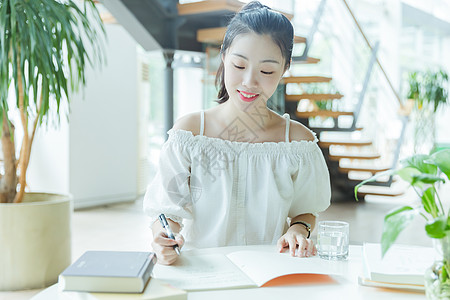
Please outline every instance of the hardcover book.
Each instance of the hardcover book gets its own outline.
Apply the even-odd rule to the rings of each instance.
[[[94,297],[87,297],[82,299],[109,300],[187,300],[187,292],[183,290],[174,287],[166,282],[160,281],[154,278],[150,278],[149,282],[146,287],[143,293],[90,293],[88,294]],[[81,299],[79,294],[72,299]]]
[[[59,289],[66,291],[107,292],[141,293],[144,289],[151,275],[151,273],[156,262],[156,255],[152,252],[133,252],[111,251],[87,251],[76,261],[61,273],[59,277]]]

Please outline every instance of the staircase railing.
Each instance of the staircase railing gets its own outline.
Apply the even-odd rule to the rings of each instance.
[[[372,49],[371,47],[371,56],[369,62],[364,80],[363,87],[360,93],[358,102],[354,110],[354,114],[353,121],[351,127],[353,129],[355,129],[360,113],[369,84],[370,79],[371,77],[374,64],[377,59],[377,54],[379,47],[379,43],[378,41]]]
[[[344,4],[351,16],[355,24],[365,41],[368,47],[373,51],[373,48],[370,43],[359,23],[350,7],[349,6],[346,0],[342,0]],[[385,71],[381,63],[378,58],[379,57],[375,57],[376,61],[389,85],[398,102],[402,107],[403,103],[397,92],[393,86],[392,82],[391,82],[389,77]]]
[[[371,56],[368,69],[366,75],[363,86],[363,88],[360,94],[359,100],[354,112],[354,118],[352,126],[353,128],[355,126],[362,107],[364,97],[367,90],[368,83],[375,62],[377,63],[381,71],[393,94],[397,100],[400,107],[403,107],[403,102],[399,96],[391,81],[389,77],[385,71],[377,55],[379,47],[379,42],[376,42],[374,46],[372,46],[349,5],[346,0],[342,0],[360,34],[363,38],[366,44],[371,51]],[[406,129],[408,122],[408,116],[400,116],[402,125],[401,132],[397,141],[396,147],[394,151],[392,163],[392,168],[395,168],[400,156],[401,148],[405,137]],[[390,176],[388,182],[389,186],[392,182],[392,176]],[[374,185],[377,185],[375,181]]]
[[[307,59],[308,53],[312,44],[315,35],[318,29],[319,23],[322,17],[325,8],[326,2],[326,0],[321,0],[321,1],[315,14],[314,20],[306,40],[306,44],[303,52],[301,56],[296,56],[292,57],[292,61],[294,62],[301,61],[306,61]]]
[[[389,98],[393,96],[398,100],[390,103],[395,106],[399,105],[401,109],[403,102],[393,85],[391,80],[385,71],[379,58],[378,59],[379,42],[372,44],[363,30],[355,15],[346,0],[342,0],[344,11],[347,10],[351,18],[352,22],[355,26],[356,32],[362,37],[370,52],[370,56],[369,60],[362,84],[362,88],[358,93],[358,102],[352,105],[354,114],[351,127],[350,129],[356,130],[356,125],[361,114],[361,110],[369,88],[369,84],[376,65],[379,67],[382,75],[389,87],[383,85],[382,90],[386,92],[391,91]],[[319,30],[319,26],[321,18],[325,17],[325,8],[326,0],[321,0],[318,6],[316,7],[311,27],[310,28],[305,48],[302,55],[293,58],[293,62],[298,61],[306,60],[306,59],[311,48],[314,37]],[[395,143],[389,152],[389,161],[392,157],[392,167],[395,167],[400,156],[402,146],[404,141],[408,118],[397,114],[398,118],[401,122],[401,127],[396,127],[400,129],[400,134],[395,139]],[[377,184],[375,181],[374,185],[390,185],[392,182],[392,175],[388,181],[383,184]],[[379,89],[381,81],[379,83],[375,83]],[[335,123],[335,127],[338,127],[338,123],[336,119]],[[359,35],[356,33],[355,37]]]

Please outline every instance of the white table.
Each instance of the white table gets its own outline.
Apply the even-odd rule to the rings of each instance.
[[[350,245],[349,259],[345,263],[344,276],[332,276],[335,281],[334,283],[306,284],[293,286],[275,287],[267,287],[246,289],[219,290],[196,292],[189,292],[188,296],[188,300],[209,299],[219,300],[224,299],[231,299],[235,300],[244,299],[298,299],[301,297],[303,299],[343,299],[347,300],[352,299],[377,300],[382,299],[397,300],[406,299],[404,300],[426,299],[424,292],[412,292],[397,290],[360,286],[358,283],[358,277],[362,272],[362,247]],[[59,291],[56,283],[30,299],[35,300],[93,300],[98,299],[91,294],[71,292],[67,293]],[[262,247],[267,250],[267,246],[241,246],[237,247],[229,247],[202,249],[193,250],[194,253],[206,254],[219,253],[227,254],[234,251],[245,250],[257,250]],[[273,246],[273,251],[276,251],[275,246]],[[125,294],[123,299],[127,298]]]

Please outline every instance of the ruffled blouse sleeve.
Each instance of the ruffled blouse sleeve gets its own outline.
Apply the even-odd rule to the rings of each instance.
[[[298,166],[298,170],[294,173],[292,177],[294,188],[294,198],[288,216],[292,218],[298,215],[308,213],[316,214],[325,210],[329,207],[330,203],[331,193],[330,181],[328,169],[322,153],[316,143],[313,150],[299,155]]]
[[[144,212],[150,217],[151,225],[158,218],[159,213],[164,213],[166,217],[182,225],[183,219],[192,219],[192,203],[189,182],[191,174],[190,172],[191,160],[189,156],[187,145],[181,140],[175,138],[173,132],[169,131],[169,137],[162,147],[156,175],[148,187],[144,199]]]

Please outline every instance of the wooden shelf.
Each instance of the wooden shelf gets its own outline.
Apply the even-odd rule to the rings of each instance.
[[[369,179],[372,175],[371,173],[367,172],[352,171],[348,173],[348,177],[351,182],[355,185],[356,185],[365,180]],[[375,179],[375,183],[387,184],[390,178],[390,176],[388,175],[387,175],[379,177],[376,181]],[[392,178],[392,183],[396,182],[398,177],[394,176]]]
[[[307,59],[306,60],[298,61],[294,61],[290,64],[316,64],[320,62],[320,59],[311,57],[307,57]]]
[[[191,3],[179,4],[177,6],[179,15],[186,15],[201,14],[220,11],[238,12],[245,3],[239,1],[233,0],[209,0],[207,1],[200,1]]]
[[[329,82],[333,79],[331,77],[317,76],[293,76],[289,77],[283,77],[281,83],[286,83],[284,84],[291,83],[312,83],[325,82]]]
[[[294,43],[297,44],[302,43],[306,43],[306,38],[301,36],[294,36]]]
[[[372,145],[372,142],[370,141],[358,140],[322,140],[320,141],[319,142],[319,146],[324,147],[322,148],[327,148],[333,145],[347,146],[351,146],[358,147],[368,146]]]
[[[328,117],[337,118],[337,117],[346,115],[353,116],[354,112],[335,111],[321,110],[317,110],[319,111],[301,112],[296,112],[296,116],[299,118],[305,118],[321,116],[324,117]]]
[[[357,127],[353,129],[351,129],[347,127],[336,127],[338,128],[332,127],[310,127],[311,130],[317,132],[349,132],[360,131],[364,129],[365,128],[359,127]]]
[[[293,102],[299,101],[303,99],[316,100],[314,101],[327,100],[331,100],[340,99],[344,96],[336,92],[336,94],[297,94],[285,95],[285,100],[288,101],[295,101]]]
[[[238,12],[246,3],[235,0],[204,0],[206,1],[191,2],[193,3],[178,4],[177,6],[179,15],[199,15],[203,14],[223,12],[234,13]],[[281,11],[277,11],[285,15],[291,21],[294,15]]]
[[[390,167],[373,167],[355,166],[350,166],[346,167],[339,167],[339,171],[343,173],[347,173],[351,171],[365,172],[369,172],[373,174],[385,171],[390,170]]]
[[[214,28],[209,28],[201,29],[197,31],[197,41],[201,43],[205,43],[219,45],[221,44],[225,35],[226,29],[226,27],[218,27]]]
[[[117,20],[115,18],[111,13],[108,12],[104,12],[100,14],[100,17],[103,23],[106,24],[118,24]]]
[[[226,32],[226,27],[215,27],[213,28],[209,28],[199,29],[197,32],[197,41],[201,43],[205,43],[217,45],[221,45]],[[294,36],[294,42],[297,43],[304,43],[306,42],[306,38],[298,36]]]
[[[362,197],[362,198],[368,195],[378,196],[391,197],[395,197],[403,195],[406,191],[402,189],[394,189],[391,187],[387,187],[371,186],[365,185],[367,186],[363,186],[358,189],[358,197]]]
[[[329,156],[330,160],[337,161],[341,159],[355,159],[368,160],[372,160],[377,159],[381,157],[381,155],[377,154],[346,154],[342,153],[344,154],[335,154],[337,155],[330,154]]]

